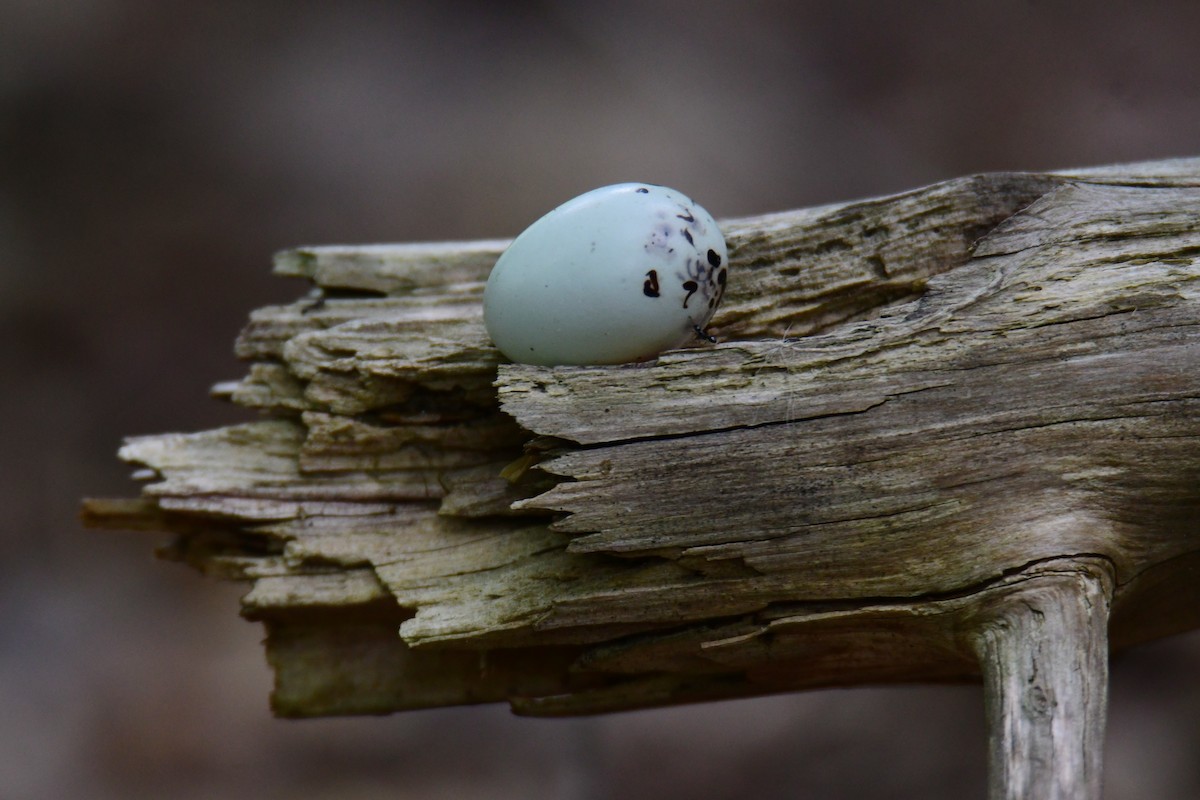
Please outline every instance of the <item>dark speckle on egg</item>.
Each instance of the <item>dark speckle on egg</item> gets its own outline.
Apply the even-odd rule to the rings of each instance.
[[[660,297],[660,289],[657,271],[652,269],[646,273],[646,279],[643,285],[643,292],[647,297],[656,298]]]
[[[683,282],[682,287],[687,293],[683,302],[683,308],[688,308],[688,302],[693,294],[700,288],[697,282],[693,280],[688,280]]]
[[[721,263],[721,257],[712,249],[707,250],[707,260],[712,267],[719,267]]]

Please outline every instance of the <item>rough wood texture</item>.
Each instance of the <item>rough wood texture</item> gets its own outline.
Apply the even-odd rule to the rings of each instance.
[[[990,737],[990,796],[996,800],[1031,798],[1100,798],[1103,740],[1107,695],[1108,646],[1107,641],[1108,608],[1112,592],[1112,578],[1107,562],[1078,559],[1066,570],[1058,566],[1034,571],[995,595],[973,623],[975,645],[983,668]]]
[[[509,700],[521,714],[576,714],[836,685],[986,679],[991,705],[1038,749],[1062,750],[1040,710],[1013,694],[1024,656],[1048,670],[1039,689],[1057,693],[1053,719],[1084,719],[1066,738],[1083,752],[1050,767],[1076,775],[1080,795],[1096,792],[1103,713],[1104,608],[1112,605],[1107,645],[1118,648],[1200,625],[1200,158],[1038,175],[1006,174],[968,177],[885,198],[725,222],[733,270],[727,299],[712,328],[723,343],[669,353],[650,364],[595,368],[504,366],[482,330],[482,283],[505,242],[308,248],[281,254],[276,271],[312,280],[320,292],[295,304],[256,310],[236,346],[250,373],[214,393],[266,414],[260,421],[210,432],[134,438],[120,452],[148,480],[140,501],[90,501],[84,513],[92,525],[173,531],[177,538],[164,554],[225,577],[252,581],[244,614],[266,623],[278,714],[374,713],[446,704]],[[1011,768],[997,796],[1053,796],[1039,768],[1023,777]],[[1088,649],[1070,662],[1058,646],[1069,629]],[[1088,669],[1088,686],[1062,682],[1076,665]],[[1025,754],[1013,733],[1006,754]]]

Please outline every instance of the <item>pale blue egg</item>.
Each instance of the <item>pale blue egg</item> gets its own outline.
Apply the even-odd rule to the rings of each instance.
[[[723,297],[728,271],[726,242],[712,217],[683,193],[666,187],[639,183],[626,183],[599,188],[568,201],[536,221],[511,243],[492,269],[484,295],[484,322],[495,345],[512,361],[544,365],[610,364],[645,360],[699,337]]]

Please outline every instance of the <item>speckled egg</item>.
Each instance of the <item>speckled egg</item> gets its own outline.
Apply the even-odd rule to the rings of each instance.
[[[536,221],[513,241],[496,263],[488,279],[484,297],[485,325],[495,345],[512,361],[542,365],[610,364],[645,360],[699,337],[724,294],[728,271],[726,242],[712,217],[683,193],[664,187],[638,182],[601,187],[568,201]]]

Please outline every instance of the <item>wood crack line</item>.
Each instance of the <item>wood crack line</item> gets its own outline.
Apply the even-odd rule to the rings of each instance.
[[[1024,572],[1062,562],[1061,568],[1052,571],[1064,573],[1079,572],[1079,562],[1101,562],[1112,575],[1117,575],[1117,566],[1114,560],[1106,554],[1093,552],[1082,552],[1042,557],[1006,569],[993,577],[953,589],[907,596],[883,596],[855,598],[852,605],[845,608],[827,608],[830,613],[848,611],[857,612],[870,609],[884,609],[923,603],[946,602],[965,599],[980,593],[1009,586],[1047,574],[1049,570],[1015,580]],[[775,603],[769,603],[767,607],[789,605],[786,600]],[[1131,579],[1113,585],[1119,587],[1128,584]],[[823,605],[830,606],[826,601]]]
[[[569,452],[582,451],[649,442],[669,441],[694,437],[725,434],[740,431],[788,425],[815,420],[850,416],[865,413],[884,404],[894,397],[926,390],[933,387],[922,387],[912,390],[888,394],[869,404],[852,410],[828,412],[728,426],[686,431],[682,432],[620,438],[597,443],[579,444]]]

